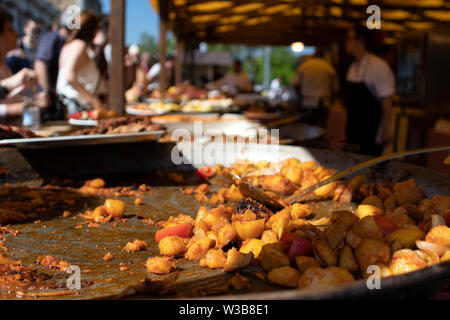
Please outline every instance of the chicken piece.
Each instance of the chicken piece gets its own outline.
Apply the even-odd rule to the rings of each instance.
[[[269,209],[260,203],[250,198],[248,198],[240,201],[239,200],[238,207],[238,212],[240,213],[244,213],[248,209],[255,213],[258,219],[259,218],[266,219],[271,217],[274,213]]]
[[[395,252],[388,266],[391,271],[393,275],[398,275],[414,271],[423,268],[427,267],[427,262],[423,259],[415,252],[409,249],[404,249]]]
[[[446,212],[447,214],[450,207],[450,196],[436,195],[431,200],[431,208],[436,211],[438,211],[436,213],[442,215],[440,216],[445,216]]]
[[[282,252],[278,246],[278,244],[265,244],[262,248],[260,255],[258,259],[262,268],[267,271],[285,266],[290,266],[290,261],[289,257]]]
[[[319,262],[315,259],[313,257],[305,256],[296,256],[295,259],[297,266],[300,272],[302,273],[306,272],[306,270],[312,267],[315,267],[320,268],[321,266],[320,262]]]
[[[205,257],[209,249],[215,246],[215,241],[207,237],[196,241],[189,245],[186,253],[185,254],[185,258],[189,260],[199,260]]]
[[[185,244],[184,239],[178,236],[169,236],[160,240],[159,245],[158,245],[161,255],[170,256],[174,257],[175,256],[179,255],[186,252],[187,249]]]
[[[234,247],[228,251],[227,254],[227,258],[226,263],[223,269],[223,271],[228,272],[233,271],[247,267],[252,261],[253,259],[253,254],[251,253],[245,254],[238,251]]]
[[[169,257],[156,257],[152,258],[148,258],[146,262],[147,271],[153,273],[160,275],[169,274],[172,270],[176,268],[175,263],[173,259]]]
[[[222,249],[210,249],[204,258],[200,260],[199,265],[203,267],[207,267],[211,269],[217,269],[222,268],[226,265],[227,256],[223,251]]]
[[[242,243],[242,245],[239,251],[239,252],[244,253],[249,253],[251,252],[254,256],[256,259],[260,254],[264,245],[264,243],[262,240],[258,239],[248,239]]]
[[[389,261],[391,253],[390,248],[384,241],[375,239],[363,239],[360,245],[356,248],[355,253],[356,260],[359,266],[361,273],[364,278],[368,277],[370,274],[367,273],[367,268],[379,262],[387,263]]]
[[[229,282],[229,286],[230,286],[236,290],[240,290],[249,289],[252,287],[250,282],[248,278],[242,276],[238,273],[237,273],[233,275]]]
[[[300,278],[299,283],[299,289],[317,289],[340,285],[354,282],[354,276],[345,269],[337,267],[329,267],[324,269],[312,267],[307,270]]]
[[[271,283],[287,287],[292,287],[294,288],[298,286],[299,281],[300,277],[300,273],[295,269],[291,267],[287,266],[283,267],[279,268],[273,269],[267,274],[267,278]]]
[[[139,252],[147,249],[148,247],[148,245],[146,241],[136,239],[132,242],[129,242],[125,245],[124,250],[129,253],[134,252]]]
[[[408,180],[403,182],[400,182],[394,185],[394,196],[397,204],[402,205],[406,203],[418,204],[423,197],[424,193],[422,189],[418,187],[413,179]]]
[[[315,255],[327,266],[337,266],[338,260],[336,253],[335,253],[326,240],[317,240],[313,242],[313,247]]]

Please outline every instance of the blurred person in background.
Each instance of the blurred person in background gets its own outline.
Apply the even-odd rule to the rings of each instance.
[[[369,52],[373,38],[373,33],[365,27],[361,26],[356,26],[348,31],[346,42],[346,51],[356,60],[351,64],[346,77],[346,95],[345,102],[347,110],[347,141],[359,145],[361,153],[374,156],[378,156],[382,154],[383,146],[392,141],[392,99],[395,93],[395,76],[386,61]]]
[[[152,66],[147,74],[147,79],[149,82],[149,90],[151,91],[155,89],[159,89],[159,77],[161,70],[161,65],[158,58],[158,61]],[[174,76],[175,56],[173,55],[168,55],[166,58],[165,65],[166,87],[170,87],[174,85]]]
[[[63,15],[55,20],[52,26],[52,31],[45,34],[42,38],[37,49],[35,64],[34,68],[41,91],[39,94],[40,98],[48,108],[48,110],[43,116],[43,120],[59,120],[64,119],[64,112],[63,107],[59,103],[56,94],[56,86],[59,69],[59,59],[61,51],[70,32],[70,31],[67,27],[68,23],[66,15]]]
[[[8,66],[13,74],[17,73],[24,68],[33,68],[35,60],[36,53],[39,42],[39,38],[41,31],[41,24],[31,19],[28,19],[23,29],[24,35],[18,42],[17,48],[9,52],[7,55],[5,62]]]
[[[293,78],[291,85],[300,95],[301,109],[306,112],[305,122],[325,128],[328,114],[328,110],[331,106],[335,95],[339,89],[339,82],[336,70],[329,62],[322,57],[322,51],[318,47],[316,53],[313,57],[308,57],[304,62],[300,64]]]
[[[61,52],[59,60],[59,71],[56,88],[57,93],[67,108],[68,114],[72,114],[86,110],[102,107],[102,101],[96,96],[96,92],[100,83],[101,75],[95,60],[95,54],[92,48],[94,38],[99,30],[99,18],[93,13],[89,11],[82,11],[80,19],[80,28],[72,30]]]
[[[239,59],[235,59],[232,68],[232,72],[226,75],[222,78],[213,82],[207,84],[206,87],[208,90],[212,90],[217,89],[219,90],[225,87],[228,91],[232,93],[247,92],[253,92],[253,87],[249,77],[242,67],[242,63]]]
[[[102,102],[106,104],[108,90],[109,68],[109,64],[106,57],[105,53],[105,49],[109,42],[109,15],[105,15],[101,17],[99,30],[96,35],[93,41],[93,48],[95,56],[95,60],[101,76],[100,84],[98,85],[97,94]]]
[[[0,123],[4,123],[11,120],[6,117],[16,117],[21,116],[24,105],[22,101],[15,99],[9,99],[8,96],[11,92],[23,85],[26,86],[33,86],[36,82],[34,71],[26,68],[12,76],[11,72],[4,62],[7,53],[14,49],[17,44],[17,34],[13,27],[13,16],[6,11],[0,8]]]

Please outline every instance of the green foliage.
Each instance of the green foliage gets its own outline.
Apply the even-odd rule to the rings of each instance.
[[[149,52],[153,55],[157,53],[158,51],[158,45],[154,37],[145,32],[140,35],[139,48],[141,52]]]
[[[271,66],[271,79],[277,78],[281,78],[282,84],[289,85],[295,73],[296,63],[296,58],[293,54],[288,47],[272,47]]]

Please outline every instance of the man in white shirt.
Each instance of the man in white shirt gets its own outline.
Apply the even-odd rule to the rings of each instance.
[[[309,114],[309,123],[324,126],[326,125],[327,110],[332,104],[333,95],[339,90],[339,83],[336,71],[332,65],[327,61],[319,56],[318,52],[315,57],[310,57],[299,66],[291,84],[295,88],[300,88],[302,109],[306,110]]]
[[[347,132],[347,138],[349,142],[359,144],[361,153],[376,156],[380,156],[384,145],[390,143],[392,139],[391,119],[392,115],[392,98],[395,93],[395,76],[386,61],[368,52],[372,38],[372,34],[370,30],[361,26],[357,26],[348,31],[346,43],[346,51],[356,59],[347,72],[346,97],[346,106],[348,111]]]
[[[248,76],[242,69],[242,64],[240,60],[235,60],[233,63],[233,71],[222,78],[214,82],[207,84],[206,88],[209,90],[217,89],[221,89],[226,86],[229,91],[233,93],[244,92],[252,92],[252,84]]]

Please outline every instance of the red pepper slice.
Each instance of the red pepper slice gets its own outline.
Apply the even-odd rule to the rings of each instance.
[[[178,236],[182,238],[189,238],[191,231],[192,227],[190,223],[185,223],[187,224],[183,224],[172,227],[165,228],[156,232],[155,237],[155,238],[158,244],[163,238],[170,236]]]
[[[206,179],[211,177],[215,175],[216,173],[216,171],[214,167],[208,166],[206,167],[204,167],[197,170],[197,175],[202,179]]]

